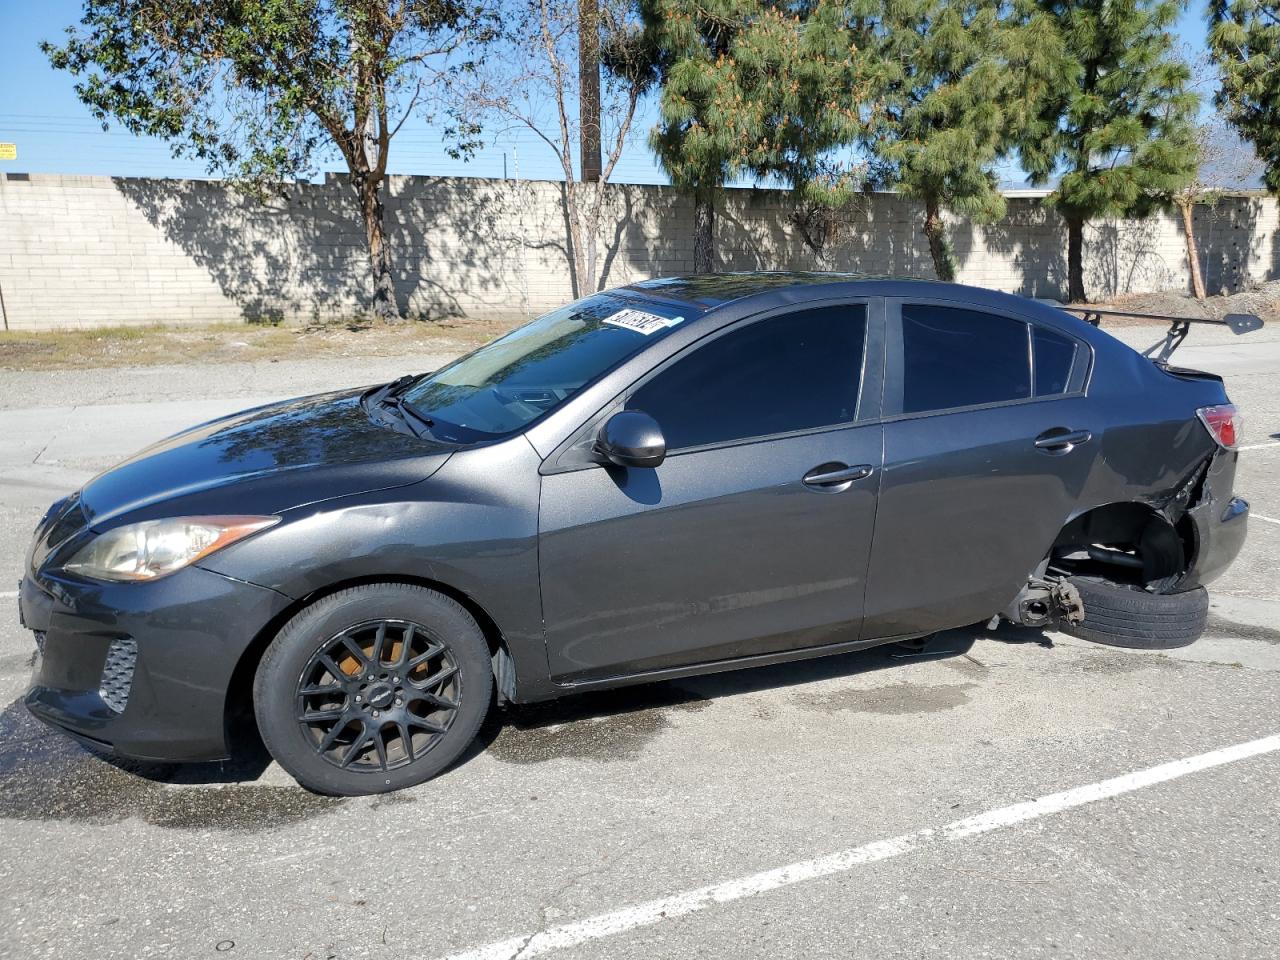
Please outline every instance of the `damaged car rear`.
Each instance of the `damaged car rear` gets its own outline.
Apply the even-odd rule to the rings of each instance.
[[[1155,649],[1179,647],[1193,643],[1204,631],[1209,604],[1205,586],[1224,572],[1243,546],[1249,506],[1233,492],[1242,420],[1218,375],[1170,365],[1169,358],[1195,322],[1228,327],[1238,335],[1261,328],[1261,319],[1251,315],[1232,315],[1222,320],[1173,318],[1079,309],[1084,318],[1095,326],[1113,316],[1170,321],[1167,336],[1140,355],[1150,363],[1140,364],[1132,387],[1156,392],[1156,403],[1171,413],[1196,402],[1195,417],[1128,431],[1113,425],[1103,452],[1104,463],[1124,477],[1141,477],[1141,461],[1155,462],[1164,451],[1179,450],[1184,435],[1190,440],[1185,455],[1170,462],[1155,488],[1130,501],[1120,500],[1082,511],[1063,527],[1041,566],[1004,617],[1032,627],[1057,619],[1067,631],[1088,640],[1111,645]],[[1098,385],[1095,396],[1105,396],[1105,387]],[[1168,444],[1161,443],[1161,431],[1167,431]],[[1168,478],[1182,479],[1164,489]]]
[[[20,591],[20,611],[39,648],[27,705],[36,716],[104,750],[158,760],[214,760],[234,750],[236,720],[249,718],[274,758],[304,786],[331,794],[381,793],[425,781],[461,757],[493,706],[843,652],[985,622],[1061,628],[1098,643],[1157,648],[1192,643],[1204,630],[1208,585],[1232,563],[1244,540],[1249,506],[1233,492],[1241,422],[1220,378],[1169,364],[1192,321],[1175,320],[1165,340],[1143,356],[1097,327],[1105,317],[961,285],[832,275],[765,273],[663,278],[593,295],[546,315],[436,372],[247,411],[194,429],[144,451],[54,506],[38,526]],[[1250,316],[1220,321],[1240,334],[1261,324]]]

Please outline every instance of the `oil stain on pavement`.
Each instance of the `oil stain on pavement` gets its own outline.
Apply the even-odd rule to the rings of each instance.
[[[1069,673],[1099,674],[1117,676],[1151,670],[1177,671],[1183,669],[1184,664],[1167,656],[1163,652],[1142,650],[1122,651],[1105,652],[1085,655],[1067,664],[1068,668],[1060,672]]]
[[[19,700],[0,713],[0,818],[24,820],[55,820],[115,822],[134,816],[159,826],[174,828],[207,828],[250,831],[289,824],[337,807],[342,801],[310,794],[300,788],[236,783],[177,785],[170,782],[178,771],[189,772],[197,768],[172,765],[137,765],[102,757],[33,719]],[[224,779],[241,779],[247,774],[234,768],[223,768]],[[207,765],[210,772],[219,773],[218,765]]]
[[[864,712],[891,715],[940,712],[958,707],[970,701],[968,691],[979,685],[974,683],[950,684],[929,684],[896,683],[867,689],[847,688],[830,693],[797,696],[799,705],[812,709],[833,713],[845,711]]]
[[[710,701],[700,695],[670,683],[585,694],[558,701],[511,707],[499,714],[488,734],[487,754],[500,761],[511,763],[536,763],[565,758],[602,762],[635,759],[646,744],[672,725],[668,715],[673,711],[695,711],[706,707]]]

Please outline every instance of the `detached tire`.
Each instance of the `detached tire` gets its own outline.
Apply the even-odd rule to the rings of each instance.
[[[1117,584],[1093,578],[1074,577],[1069,580],[1080,592],[1085,614],[1083,623],[1063,625],[1064,632],[1088,641],[1112,646],[1142,649],[1170,649],[1188,646],[1200,638],[1205,629],[1209,603],[1205,587],[1199,587],[1183,593],[1153,594],[1138,587]]]
[[[490,707],[493,687],[490,653],[485,637],[473,617],[452,598],[416,585],[388,583],[356,586],[323,598],[294,616],[269,645],[256,671],[253,705],[264,744],[273,757],[303,786],[323,794],[352,795],[383,793],[419,784],[448,768],[473,741]]]

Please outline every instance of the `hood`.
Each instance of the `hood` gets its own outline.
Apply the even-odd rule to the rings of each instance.
[[[400,433],[371,421],[360,403],[361,390],[355,390],[301,398],[237,413],[193,428],[159,442],[88,482],[79,499],[89,524],[98,525],[130,513],[130,520],[198,514],[271,514],[310,503],[417,482],[431,475],[449,456],[454,447]]]

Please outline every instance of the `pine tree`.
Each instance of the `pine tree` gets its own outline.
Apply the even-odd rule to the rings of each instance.
[[[1209,7],[1210,23],[1209,48],[1221,72],[1221,88],[1217,96],[1217,103],[1244,139],[1252,143],[1265,167],[1264,182],[1271,191],[1280,193],[1280,3],[1263,0],[1211,0]]]
[[[824,0],[787,4],[754,0],[709,0],[694,7],[683,0],[644,0],[642,9],[663,86],[660,101],[660,122],[651,137],[651,146],[674,184],[691,192],[694,200],[694,271],[714,270],[715,198],[726,181],[745,174],[780,177],[800,191],[812,183],[819,159],[832,147],[855,140],[864,126],[857,102],[868,88],[867,62],[854,38],[861,6],[872,0]]]
[[[887,104],[871,131],[869,146],[874,156],[873,181],[922,201],[925,209],[923,228],[938,279],[954,280],[955,268],[941,215],[944,208],[984,223],[1001,218],[1006,207],[991,168],[1009,143],[1004,92],[1009,73],[1003,69],[1001,49],[1011,24],[999,16],[998,0],[885,0],[879,54],[894,69],[886,88]]]
[[[1085,300],[1082,258],[1084,225],[1099,216],[1143,215],[1164,202],[1195,173],[1196,153],[1190,126],[1199,98],[1187,89],[1188,69],[1174,55],[1174,41],[1168,31],[1181,10],[1177,0],[1039,0],[1040,6],[1055,21],[1065,54],[1059,80],[1043,99],[1037,115],[1021,134],[1021,161],[1035,183],[1044,183],[1061,170],[1062,176],[1051,198],[1068,227],[1068,297],[1073,303]]]

